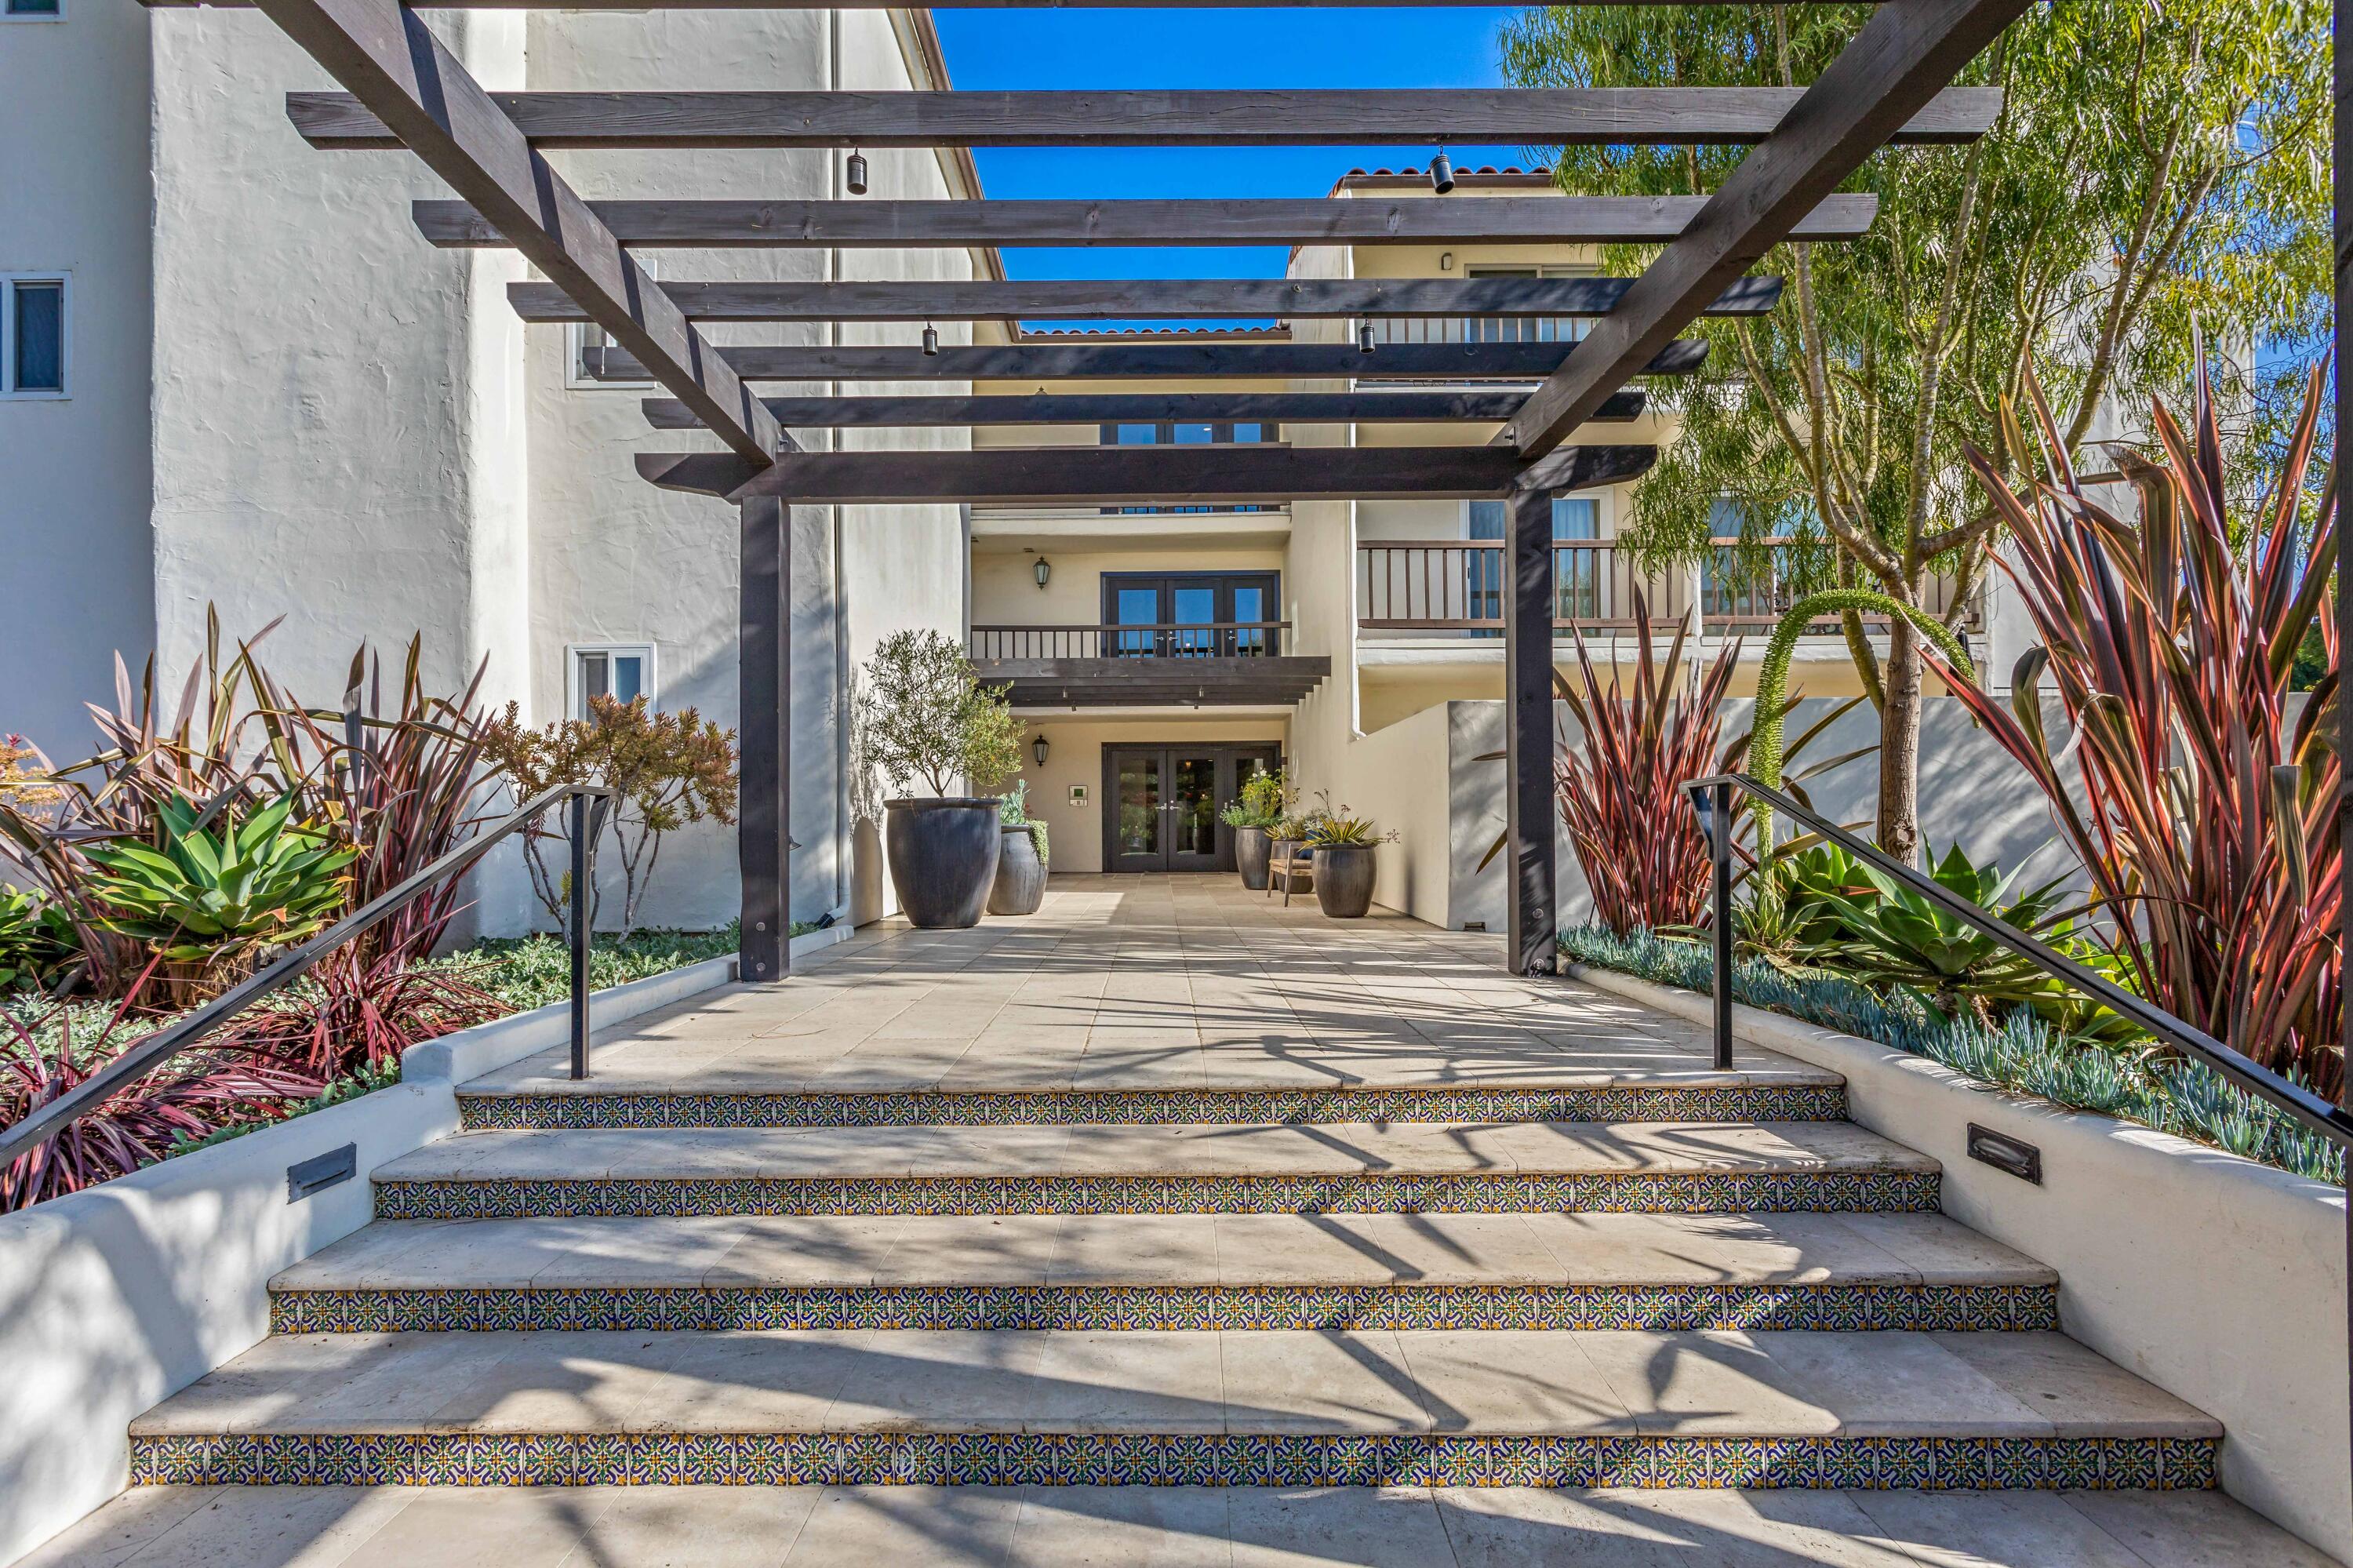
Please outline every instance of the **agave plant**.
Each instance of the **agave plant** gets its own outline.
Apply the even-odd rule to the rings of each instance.
[[[248,1119],[270,1107],[316,1096],[322,1086],[319,1080],[286,1066],[232,1052],[213,1052],[169,1064],[116,1092],[0,1171],[0,1212],[13,1211],[128,1173],[162,1159],[180,1141],[206,1137],[224,1122]],[[132,1005],[128,999],[92,1030],[63,1003],[30,1019],[0,1008],[0,1128],[11,1126],[75,1088],[118,1056],[134,1039],[124,1031]]]
[[[2045,976],[2000,940],[1958,919],[1870,864],[1840,856],[1844,864],[1829,867],[1833,876],[1861,875],[1863,890],[1820,881],[1796,895],[1826,929],[1814,937],[1801,955],[1804,961],[1838,969],[1877,989],[1899,988],[1916,993],[1925,1003],[1949,1020],[1966,1012],[1981,1022],[1992,1022],[1995,1007],[2026,1004],[2045,989]],[[2015,876],[1973,863],[1956,842],[1939,861],[1932,853],[1923,855],[1932,881],[2030,934],[2072,916],[2058,909],[2058,879],[2009,898]]]
[[[2107,509],[2075,471],[2036,386],[2026,388],[2043,457],[2043,475],[2021,494],[1979,451],[1969,461],[2013,535],[2010,571],[2042,643],[2018,661],[2009,705],[1957,680],[1951,689],[2042,789],[2060,832],[2084,865],[2116,951],[2141,994],[2276,1071],[2298,1073],[2322,1094],[2342,1095],[2339,792],[2342,765],[2326,731],[2339,692],[2335,630],[2320,613],[2337,554],[2335,484],[2307,487],[2325,390],[2319,367],[2269,495],[2244,531],[2232,527],[2213,397],[2201,355],[2189,432],[2159,400],[2152,408],[2157,459],[2117,449],[2115,459],[2138,495],[2137,519]],[[2299,715],[2287,716],[2297,650],[2317,620],[2327,662]],[[2054,695],[2067,727],[2063,736],[2045,728],[2045,693]],[[2012,425],[2010,450],[2031,450]]]
[[[73,963],[79,952],[70,920],[57,904],[40,893],[0,885],[0,991],[48,986]]]
[[[289,823],[296,801],[290,793],[237,823],[224,810],[207,813],[182,796],[173,795],[159,806],[159,846],[130,842],[90,846],[85,852],[97,869],[86,888],[107,928],[146,943],[168,964],[230,967],[263,948],[295,942],[321,929],[345,906],[345,876],[357,851],[332,842],[324,832]]]

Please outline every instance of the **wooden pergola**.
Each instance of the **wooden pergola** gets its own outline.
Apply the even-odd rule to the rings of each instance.
[[[593,322],[613,339],[601,373],[657,382],[668,395],[646,405],[657,428],[707,428],[727,451],[638,457],[644,479],[730,502],[740,515],[743,976],[775,980],[787,973],[788,509],[794,503],[1008,501],[1088,503],[1474,496],[1511,502],[1506,634],[1509,963],[1523,973],[1556,970],[1551,497],[1644,471],[1652,448],[1571,443],[1580,427],[1639,412],[1635,378],[1696,369],[1704,349],[1676,334],[1703,315],[1770,311],[1781,284],[1747,272],[1778,242],[1849,238],[1868,228],[1874,201],[1835,189],[1883,144],[1962,143],[1991,127],[2000,93],[1947,85],[2025,6],[2026,0],[1885,0],[1820,79],[1805,89],[491,93],[400,0],[255,0],[347,90],[288,95],[295,127],[322,149],[408,148],[461,198],[416,204],[417,225],[436,246],[512,246],[548,280],[510,288],[526,320]],[[546,161],[544,149],[1504,143],[1532,145],[1637,143],[1750,146],[1725,183],[1705,198],[1516,196],[1465,200],[1008,201],[584,201]],[[635,248],[1466,243],[1660,241],[1659,256],[1635,279],[657,283]],[[1355,345],[1202,342],[1017,343],[1004,347],[716,347],[697,323],[1404,315],[1592,315],[1592,330],[1573,344],[1388,344],[1367,359]],[[1168,418],[1497,423],[1487,446],[1315,449],[1062,448],[936,452],[802,452],[784,429],[1031,421],[1083,423]],[[1363,377],[1537,381],[1533,393],[1479,390],[760,398],[754,381]],[[570,0],[573,9],[766,8],[790,0]],[[1066,0],[937,0],[942,5],[1060,4]],[[497,9],[529,0],[451,0]]]

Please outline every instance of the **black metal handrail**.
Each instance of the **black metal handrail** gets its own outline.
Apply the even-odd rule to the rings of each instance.
[[[585,1079],[588,1069],[588,908],[594,872],[594,843],[615,791],[604,787],[566,783],[550,789],[337,922],[296,946],[216,998],[135,1042],[118,1058],[66,1094],[33,1109],[26,1118],[0,1132],[0,1170],[130,1083],[192,1046],[254,1003],[300,977],[323,956],[367,931],[438,884],[469,869],[497,843],[529,826],[552,806],[568,799],[571,808],[571,1075]]]
[[[1836,825],[1787,795],[1739,772],[1694,779],[1685,785],[1709,839],[1713,865],[1715,1045],[1717,1068],[1728,1071],[1732,1059],[1732,949],[1730,824],[1735,789],[1785,814],[1916,893],[1941,910],[2000,941],[2049,976],[2082,992],[2334,1143],[2353,1151],[2353,1113],[2256,1063],[2221,1041],[2110,980]]]

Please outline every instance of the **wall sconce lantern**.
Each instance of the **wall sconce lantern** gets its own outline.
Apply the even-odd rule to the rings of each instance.
[[[1038,588],[1042,590],[1048,587],[1051,571],[1050,561],[1040,556],[1034,564],[1033,572]]]
[[[1451,251],[1441,253],[1439,259],[1439,265],[1441,271],[1452,271],[1455,265],[1455,255]]]
[[[1035,763],[1041,768],[1046,764],[1050,750],[1049,740],[1041,734],[1034,736],[1031,748]]]

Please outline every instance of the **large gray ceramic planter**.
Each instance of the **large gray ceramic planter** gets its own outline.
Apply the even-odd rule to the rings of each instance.
[[[1368,844],[1315,846],[1314,853],[1314,886],[1321,910],[1325,916],[1336,918],[1357,918],[1366,915],[1373,900],[1376,846]]]
[[[1234,832],[1234,845],[1237,863],[1245,889],[1262,891],[1269,886],[1271,839],[1265,828],[1237,827]]]
[[[987,906],[988,914],[998,916],[1025,916],[1032,914],[1040,906],[1046,885],[1047,868],[1037,853],[1034,836],[1026,825],[1002,827],[1000,853]]]
[[[1000,800],[993,798],[931,798],[887,800],[884,832],[886,855],[902,910],[912,924],[921,928],[963,928],[976,925],[983,915],[996,874],[1001,837]]]

